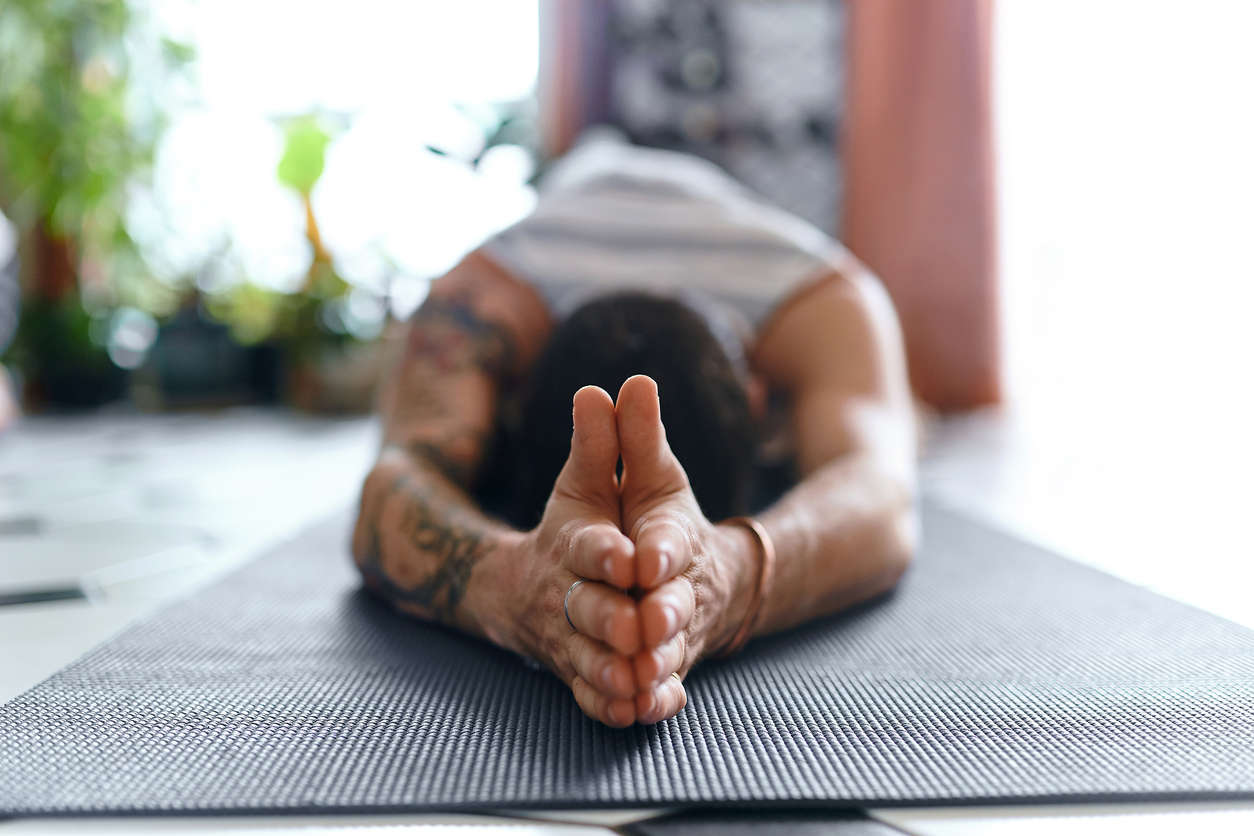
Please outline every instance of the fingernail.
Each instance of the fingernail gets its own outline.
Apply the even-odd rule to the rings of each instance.
[[[628,721],[626,706],[616,703],[610,707],[609,712],[610,717],[613,723],[621,725]]]
[[[663,612],[665,624],[665,633],[668,637],[674,632],[678,625],[679,619],[677,609],[673,606],[668,604],[663,606]]]
[[[601,678],[603,688],[607,691],[612,691],[614,686],[613,668],[607,665],[603,670]]]
[[[658,563],[659,567],[658,572],[653,583],[658,583],[667,577],[671,560],[671,556],[669,550],[661,550],[658,554]]]

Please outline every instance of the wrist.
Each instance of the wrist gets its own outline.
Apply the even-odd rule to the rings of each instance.
[[[726,599],[719,615],[709,651],[717,653],[728,647],[739,631],[746,618],[750,617],[749,609],[753,602],[760,566],[760,547],[755,536],[745,526],[733,523],[720,523],[714,527],[720,542],[719,554],[724,577]]]
[[[503,594],[503,590],[519,590],[525,582],[526,568],[533,553],[530,534],[503,527],[490,533],[483,559],[478,564],[463,607],[467,619],[473,623],[473,632],[505,649],[517,651],[517,626],[519,614],[512,611],[517,596]]]

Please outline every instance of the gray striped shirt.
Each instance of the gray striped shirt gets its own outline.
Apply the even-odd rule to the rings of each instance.
[[[757,330],[779,304],[809,282],[842,268],[849,257],[841,245],[809,223],[766,203],[710,162],[688,155],[633,146],[604,135],[587,138],[547,174],[534,213],[485,242],[484,251],[507,270],[536,287],[559,319],[587,298],[607,292],[638,289],[665,295],[697,291],[731,303]]]

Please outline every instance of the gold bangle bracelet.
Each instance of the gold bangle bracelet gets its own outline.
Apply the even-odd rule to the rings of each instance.
[[[743,526],[751,532],[758,543],[761,556],[758,575],[753,596],[742,623],[731,640],[717,655],[724,656],[736,653],[746,644],[761,617],[764,601],[768,593],[773,577],[776,554],[773,542],[765,528],[755,519],[745,516],[729,518],[725,523]]]

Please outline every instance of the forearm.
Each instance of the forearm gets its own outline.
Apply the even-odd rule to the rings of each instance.
[[[399,449],[386,448],[364,484],[352,546],[354,558],[366,586],[405,612],[500,642],[500,603],[490,590],[501,586],[484,580],[512,569],[511,555],[522,535],[481,512],[464,490],[450,480],[441,469]]]
[[[383,387],[380,402],[385,447],[364,486],[353,542],[353,555],[367,585],[406,612],[500,642],[501,595],[493,594],[516,568],[513,558],[521,535],[481,512],[469,495],[486,457],[486,446],[496,426],[499,391],[521,372],[543,324],[529,321],[525,315],[532,302],[516,285],[493,280],[479,260],[469,257],[450,274],[437,282],[409,325],[404,351]]]
[[[774,544],[777,557],[772,580],[758,621],[757,634],[784,629],[839,610],[889,590],[908,566],[917,538],[913,475],[883,465],[870,455],[848,455],[823,465],[758,517]],[[761,558],[758,545],[751,537],[742,536],[740,593],[732,611],[743,613],[752,595]]]

